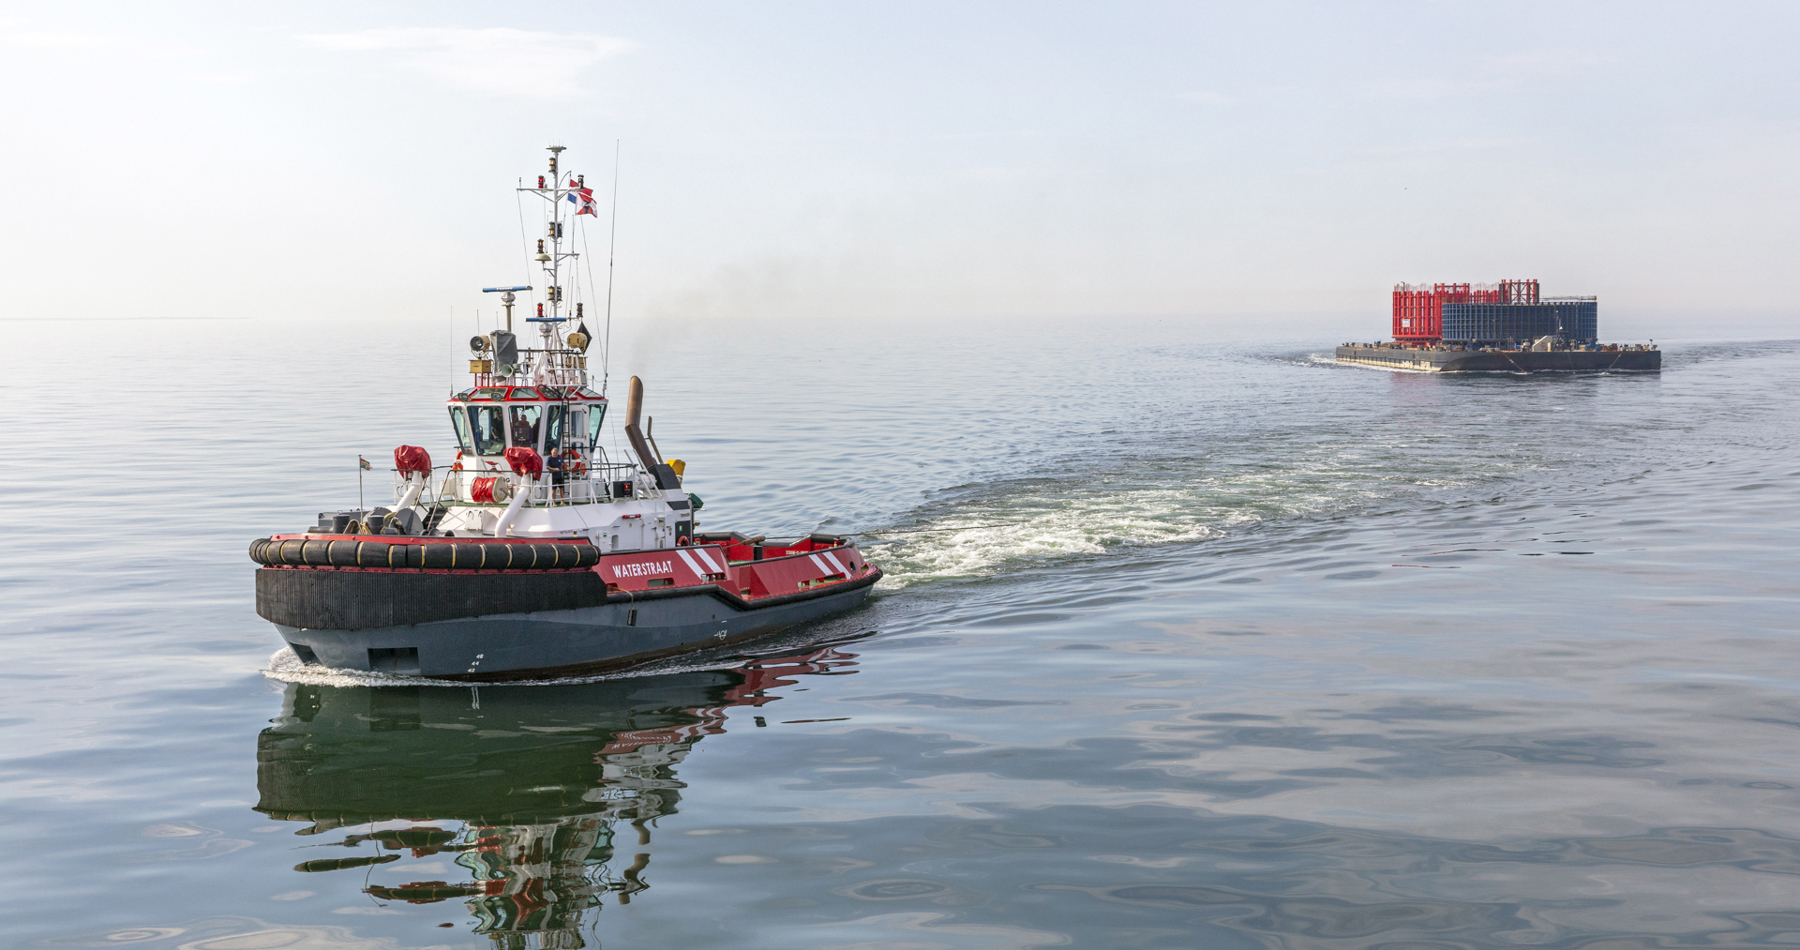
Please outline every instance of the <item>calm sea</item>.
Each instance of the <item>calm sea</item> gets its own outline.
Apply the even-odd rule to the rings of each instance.
[[[853,532],[889,576],[866,608],[734,655],[692,657],[628,677],[524,686],[409,685],[299,671],[253,607],[248,541],[356,502],[356,455],[375,461],[370,502],[387,499],[386,459],[400,442],[447,454],[448,327],[121,321],[46,328],[6,323],[15,354],[0,554],[0,841],[4,946],[222,950],[390,948],[1685,947],[1800,943],[1800,342],[1669,344],[1661,375],[1443,378],[1331,365],[1328,340],[1222,343],[1176,321],[1039,327],[827,326],[784,332],[690,326],[624,335],[618,375],[643,374],[660,446],[684,460],[708,530]]]

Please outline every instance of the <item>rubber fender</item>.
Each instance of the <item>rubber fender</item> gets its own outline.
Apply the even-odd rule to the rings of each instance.
[[[447,569],[451,567],[452,561],[452,544],[425,544],[417,546],[421,549],[421,567],[427,569]]]
[[[512,543],[448,543],[400,544],[358,539],[289,539],[278,542],[265,538],[252,541],[247,552],[252,560],[263,565],[432,570],[535,571],[589,568],[600,563],[601,550],[592,544]]]
[[[302,542],[300,554],[302,562],[310,566],[330,566],[329,553],[331,541],[307,540]]]
[[[352,548],[344,566],[352,566],[374,568],[388,568],[404,566],[405,553],[403,549],[408,546],[369,541],[344,542]]]

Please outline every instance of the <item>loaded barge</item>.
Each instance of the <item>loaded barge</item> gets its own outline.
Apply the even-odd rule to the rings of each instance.
[[[1393,342],[1341,344],[1335,351],[1336,361],[1387,368],[1430,372],[1657,371],[1661,366],[1661,352],[1652,344],[1600,344],[1597,340],[1597,297],[1542,297],[1538,280],[1509,280],[1491,284],[1448,283],[1396,285],[1393,294]]]
[[[761,535],[698,532],[701,500],[684,489],[685,463],[664,457],[641,420],[644,385],[632,376],[623,429],[630,448],[614,461],[600,441],[608,406],[605,377],[590,381],[586,353],[593,342],[581,321],[583,304],[564,292],[561,270],[579,256],[562,243],[576,215],[594,214],[591,193],[580,177],[559,173],[554,146],[547,175],[519,190],[546,200],[545,237],[536,243],[545,283],[535,310],[536,346],[525,345],[512,329],[512,305],[530,286],[494,288],[506,307],[506,328],[471,339],[470,385],[449,398],[447,408],[457,445],[453,464],[435,467],[424,447],[395,448],[393,506],[322,512],[315,526],[254,540],[256,612],[273,624],[301,662],[316,666],[473,681],[513,680],[618,669],[655,658],[760,636],[859,605],[882,575],[847,538],[818,534],[776,542]]]

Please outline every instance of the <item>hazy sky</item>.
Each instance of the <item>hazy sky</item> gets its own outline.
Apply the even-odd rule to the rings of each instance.
[[[1800,4],[1506,4],[957,3],[0,4],[1,273],[6,315],[397,316],[492,308],[480,286],[525,278],[513,184],[542,171],[545,144],[566,144],[565,165],[607,185],[615,138],[623,141],[617,292],[621,317],[892,320],[956,317],[1373,313],[1383,323],[1393,282],[1540,277],[1547,293],[1600,294],[1604,316],[1630,310],[1790,320],[1800,299]]]

